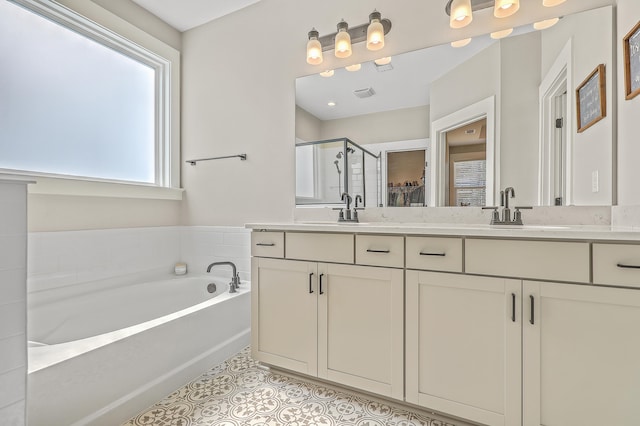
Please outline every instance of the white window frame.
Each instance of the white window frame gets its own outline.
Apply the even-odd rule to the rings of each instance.
[[[29,186],[29,193],[68,195],[119,197],[131,198],[182,199],[182,189],[180,189],[180,139],[179,134],[180,100],[180,53],[164,43],[148,35],[141,30],[93,3],[86,2],[76,11],[49,0],[8,0],[31,11],[127,56],[154,69],[156,77],[155,86],[155,183],[147,183],[61,175],[27,171],[0,169],[0,172],[32,176],[38,184]],[[118,29],[118,33],[106,27],[112,26]]]

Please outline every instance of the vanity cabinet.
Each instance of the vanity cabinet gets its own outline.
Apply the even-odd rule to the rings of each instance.
[[[409,270],[406,275],[406,401],[412,403],[488,425],[519,425],[521,421],[521,336],[522,332],[521,299],[521,284],[520,280]]]
[[[404,269],[375,267],[350,264],[274,259],[253,256],[252,264],[252,356],[257,360],[276,366],[400,400],[404,398]],[[286,234],[286,256],[324,260],[328,257],[337,261],[353,261],[353,244],[348,251],[343,248],[355,239],[353,235],[321,235],[316,242],[314,234]],[[383,246],[379,250],[389,250]]]
[[[635,290],[542,282],[525,281],[523,285],[523,398],[524,426],[561,425],[638,425],[640,418],[640,292]]]

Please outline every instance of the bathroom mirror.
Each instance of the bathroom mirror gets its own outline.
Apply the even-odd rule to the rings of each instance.
[[[613,198],[614,106],[615,51],[613,41],[613,8],[609,6],[562,17],[556,25],[543,30],[534,30],[532,25],[516,28],[510,36],[495,41],[488,35],[476,37],[466,47],[454,48],[448,44],[392,56],[389,63],[363,63],[358,71],[336,69],[330,78],[315,74],[296,79],[296,143],[345,137],[369,151],[380,155],[381,205],[390,206],[457,206],[494,205],[499,202],[500,189],[514,186],[518,205],[611,205]],[[606,118],[582,133],[576,131],[576,88],[601,63],[606,68]],[[398,153],[425,150],[425,163],[415,179],[395,183],[388,165],[398,169]],[[391,188],[420,181],[424,174],[424,195],[404,203],[393,199]],[[472,136],[452,141],[461,128],[485,120]],[[467,151],[477,151],[481,146],[485,155],[461,154]]]

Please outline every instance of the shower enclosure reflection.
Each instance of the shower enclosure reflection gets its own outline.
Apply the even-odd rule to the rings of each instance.
[[[339,205],[343,204],[341,197],[344,192],[349,193],[354,200],[357,195],[361,196],[365,207],[373,207],[378,206],[380,198],[379,171],[379,156],[360,146],[346,138],[335,139],[296,143],[296,205]]]

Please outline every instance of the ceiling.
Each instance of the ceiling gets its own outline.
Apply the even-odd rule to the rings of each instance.
[[[158,17],[173,27],[180,31],[185,31],[241,9],[257,2],[261,0],[131,0]]]

